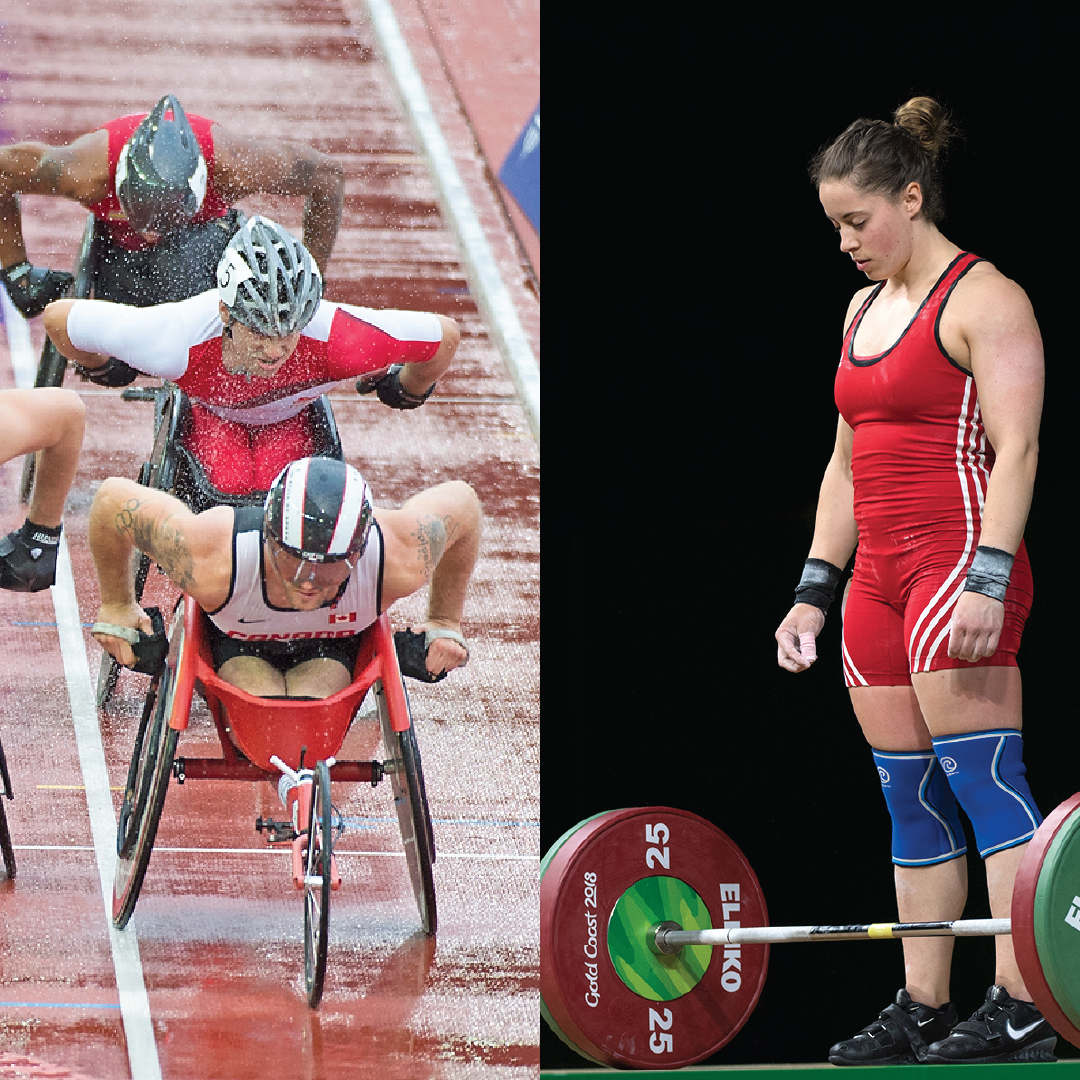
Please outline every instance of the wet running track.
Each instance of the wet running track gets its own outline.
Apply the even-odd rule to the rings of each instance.
[[[171,785],[143,893],[128,932],[110,931],[103,876],[146,680],[125,673],[113,703],[99,714],[90,692],[101,652],[89,634],[98,592],[86,545],[86,513],[98,482],[107,475],[135,476],[151,445],[151,407],[67,377],[88,406],[88,433],[65,521],[66,550],[55,589],[32,597],[0,592],[0,728],[17,798],[6,805],[19,865],[16,881],[0,883],[0,1077],[36,1075],[25,1062],[48,1063],[55,1077],[286,1080],[302,1078],[526,1076],[538,1068],[539,642],[539,239],[493,177],[539,99],[539,5],[508,0],[281,0],[236,10],[212,3],[102,0],[54,11],[19,2],[4,4],[0,137],[61,143],[172,91],[188,109],[255,135],[289,135],[339,157],[348,174],[344,220],[326,278],[330,300],[434,310],[455,317],[464,331],[457,362],[423,410],[397,414],[342,387],[332,400],[346,452],[386,506],[445,478],[467,478],[486,507],[485,539],[466,617],[471,665],[436,687],[409,684],[436,834],[439,932],[433,940],[420,933],[387,786],[335,784],[334,799],[348,826],[338,846],[344,887],[332,896],[327,987],[319,1010],[308,1009],[303,992],[302,904],[289,879],[287,854],[268,849],[253,827],[256,815],[282,816],[272,785],[201,781]],[[24,198],[24,231],[34,265],[71,266],[86,214],[79,206],[52,199]],[[0,388],[30,382],[43,339],[40,320],[21,324],[8,310],[0,347]],[[22,521],[16,495],[21,462],[0,468],[0,528],[5,532]],[[197,707],[179,752],[199,756],[213,746],[210,719]],[[243,205],[300,230],[299,200],[252,199]],[[374,724],[360,717],[345,747],[357,756],[377,755]],[[395,610],[395,626],[422,613],[420,596]]]

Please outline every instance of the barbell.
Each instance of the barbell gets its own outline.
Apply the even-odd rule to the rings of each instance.
[[[1012,934],[1017,963],[1037,1007],[1061,1037],[1080,1047],[1080,796],[1078,792],[1049,814],[1028,845],[1016,877],[1010,919],[975,919],[944,922],[770,927],[759,881],[742,852],[722,830],[692,812],[668,807],[640,807],[603,812],[577,824],[552,846],[541,863],[541,1010],[551,1029],[580,1055],[598,1064],[617,1067],[677,1069],[706,1059],[729,1042],[750,1016],[764,987],[770,946],[775,943],[889,939],[925,936],[982,936]]]

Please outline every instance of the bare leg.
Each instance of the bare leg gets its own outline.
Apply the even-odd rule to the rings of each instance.
[[[324,698],[329,697],[349,686],[352,680],[352,674],[346,666],[338,661],[325,657],[321,657],[299,663],[286,674],[287,694],[295,697]]]
[[[85,407],[75,391],[59,388],[37,388],[5,391],[0,396],[0,463],[21,455],[40,451],[34,491],[28,517],[35,524],[54,528],[61,524],[65,499],[75,476],[85,423]]]
[[[902,922],[952,921],[961,917],[967,897],[967,861],[965,856],[945,862],[924,867],[894,867],[899,919]],[[938,1009],[951,999],[950,976],[954,941],[953,937],[926,937],[902,939],[905,968],[905,988],[914,1000]]]
[[[225,681],[255,696],[264,697],[289,697],[326,698],[346,688],[351,682],[351,671],[338,661],[327,658],[317,658],[303,662],[284,673],[262,659],[252,656],[237,656],[223,663],[217,673]]]
[[[285,676],[272,665],[261,659],[253,656],[236,656],[224,662],[216,673],[226,682],[255,696],[262,697],[281,697],[287,694]]]

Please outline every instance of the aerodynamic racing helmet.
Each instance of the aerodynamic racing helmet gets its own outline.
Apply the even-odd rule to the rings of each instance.
[[[231,239],[218,264],[217,277],[219,296],[233,318],[258,333],[269,336],[284,337],[304,327],[316,314],[322,295],[322,281],[318,266],[306,248],[280,225],[262,216],[256,215],[249,219]]]
[[[356,469],[337,459],[314,457],[292,462],[279,473],[267,494],[264,506],[265,530],[279,546],[296,559],[313,563],[331,563],[348,559],[354,562],[363,552],[369,536],[373,512],[368,486]]]
[[[194,132],[178,100],[173,95],[165,95],[137,127],[120,152],[115,173],[115,193],[131,227],[139,232],[167,232],[187,224],[202,206],[207,186],[207,166]]]

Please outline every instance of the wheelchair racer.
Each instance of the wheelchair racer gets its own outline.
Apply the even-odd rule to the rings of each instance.
[[[43,324],[61,355],[93,373],[119,363],[175,382],[192,400],[192,427],[185,442],[215,488],[229,495],[263,494],[283,466],[316,450],[308,406],[343,380],[363,375],[356,389],[375,392],[386,405],[401,410],[422,406],[453,359],[460,337],[455,320],[431,313],[371,309],[324,301],[320,271],[306,247],[274,221],[255,215],[231,238],[217,269],[217,289],[177,302],[142,309],[95,300],[61,300],[48,305]]]
[[[343,169],[331,157],[295,141],[252,139],[202,117],[186,114],[176,97],[166,94],[149,113],[123,116],[60,147],[29,140],[0,148],[0,276],[16,308],[28,319],[41,313],[49,302],[63,296],[72,282],[71,274],[30,264],[22,232],[20,193],[69,198],[86,206],[95,217],[94,296],[140,307],[186,298],[213,287],[217,262],[244,215],[231,207],[242,198],[258,193],[305,197],[303,233],[306,246],[325,272],[340,222],[344,184]],[[114,366],[92,376],[108,385],[127,385],[137,373]]]
[[[355,468],[333,458],[308,458],[289,464],[273,482],[263,506],[218,506],[198,514],[167,493],[116,476],[101,483],[89,515],[88,538],[100,586],[101,604],[93,635],[120,664],[133,667],[138,657],[132,639],[152,633],[151,621],[135,600],[132,566],[135,547],[149,555],[179,588],[192,597],[210,617],[213,664],[222,679],[256,696],[326,698],[350,685],[361,633],[397,601],[429,585],[426,617],[415,629],[422,671],[409,673],[433,682],[469,660],[461,630],[463,610],[480,543],[482,511],[472,487],[461,481],[447,482],[416,494],[396,510],[373,507],[368,486]]]

